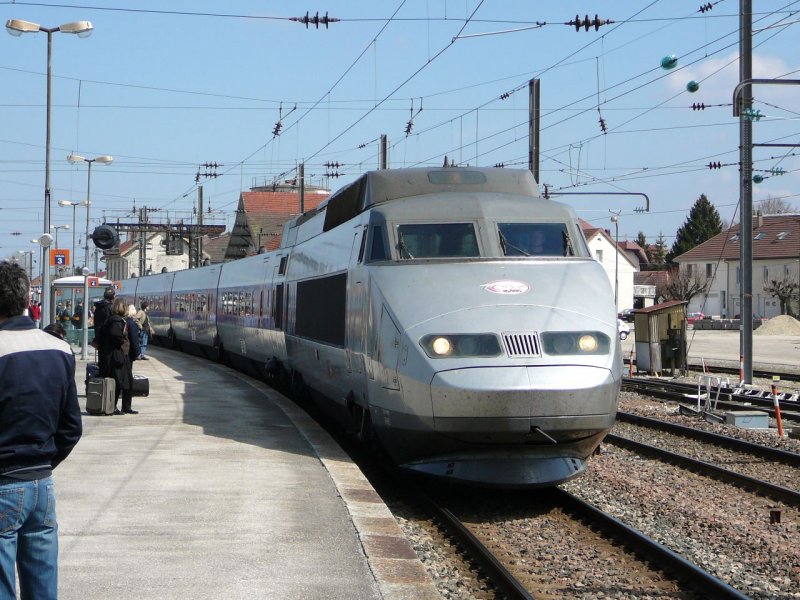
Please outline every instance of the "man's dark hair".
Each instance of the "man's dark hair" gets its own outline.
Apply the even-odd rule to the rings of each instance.
[[[44,328],[44,331],[60,339],[64,339],[66,335],[66,331],[64,327],[61,323],[51,323]]]
[[[22,315],[28,304],[30,287],[30,283],[27,274],[23,268],[17,264],[7,261],[2,261],[0,264],[0,318],[7,318]]]
[[[109,300],[113,300],[115,296],[116,291],[115,291],[114,287],[110,287],[106,288],[103,295],[104,299]]]
[[[148,308],[149,307],[149,303],[145,300],[143,300],[140,305],[142,310],[144,310]]]

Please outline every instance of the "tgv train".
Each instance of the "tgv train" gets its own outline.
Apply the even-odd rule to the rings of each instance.
[[[295,392],[306,393],[360,436],[375,438],[398,465],[419,473],[477,484],[508,487],[551,486],[579,474],[614,422],[621,378],[621,360],[613,292],[603,268],[591,256],[572,209],[540,197],[530,171],[503,169],[445,168],[370,171],[313,209],[285,224],[279,250],[213,266],[125,280],[121,294],[134,302],[149,300],[151,322],[160,341],[259,373],[286,378]]]

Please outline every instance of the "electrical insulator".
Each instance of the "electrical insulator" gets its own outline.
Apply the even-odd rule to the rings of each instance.
[[[511,94],[507,92],[503,93],[502,93],[499,98],[502,100],[504,100],[510,97]]]
[[[710,2],[703,5],[699,8],[698,12],[704,13],[712,10],[714,5],[714,4],[710,3]]]
[[[587,31],[593,26],[596,32],[600,26],[614,23],[614,21],[608,19],[604,20],[600,19],[596,13],[594,20],[590,20],[587,14],[582,21],[579,15],[576,15],[574,20],[564,23],[567,25],[574,26],[577,32],[579,32],[582,26]]]
[[[277,122],[272,132],[275,137],[279,136],[282,128],[282,122],[280,121],[278,122]]]
[[[502,162],[498,163],[496,163],[494,164],[494,168],[505,168],[505,164]]]
[[[759,121],[764,116],[760,110],[754,110],[751,108],[747,108],[742,111],[742,115],[746,120],[753,121]]]
[[[405,136],[409,136],[413,128],[413,121],[409,120],[406,126],[405,131]]]
[[[695,111],[701,110],[699,111],[705,110],[706,106],[704,103],[693,103],[692,106],[692,110]]]
[[[605,121],[601,116],[599,119],[599,123],[601,130],[604,134],[607,133],[607,126]]]
[[[778,176],[783,175],[787,172],[782,168],[777,167],[773,167],[773,168],[769,170],[770,174],[774,176]]]
[[[715,162],[711,162],[707,164],[708,168],[713,170],[716,169],[720,169],[722,166],[721,162],[717,161]]]
[[[301,23],[308,29],[309,24],[313,24],[318,29],[320,24],[324,24],[327,30],[329,23],[337,22],[341,19],[329,17],[327,11],[323,17],[319,17],[319,13],[317,12],[314,17],[310,17],[308,11],[304,17],[293,17],[288,20]]]

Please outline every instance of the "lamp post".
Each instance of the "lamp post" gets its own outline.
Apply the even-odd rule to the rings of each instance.
[[[21,20],[11,19],[6,22],[7,33],[17,37],[25,33],[32,33],[43,32],[47,34],[47,68],[46,125],[45,187],[44,194],[44,223],[43,232],[48,233],[50,229],[50,150],[51,128],[51,90],[52,70],[51,66],[52,48],[52,33],[59,32],[74,34],[80,37],[86,37],[91,34],[93,27],[90,21],[80,21],[67,23],[53,28],[46,28],[32,22]],[[52,319],[50,301],[50,283],[49,260],[43,260],[41,265],[42,281],[42,324],[49,323]]]
[[[57,203],[61,206],[71,206],[73,214],[72,231],[73,232],[72,241],[70,265],[70,271],[72,275],[76,275],[75,264],[76,230],[76,210],[77,206],[87,206],[87,213],[88,211],[88,205],[86,201],[77,202],[73,202],[65,200],[62,200]],[[72,305],[75,306],[75,288],[71,288],[71,295]]]
[[[84,247],[85,251],[83,272],[84,280],[83,313],[82,319],[83,331],[81,355],[82,360],[87,360],[88,332],[89,295],[88,276],[89,250],[89,216],[91,201],[91,168],[93,163],[97,162],[104,165],[108,165],[113,161],[113,157],[108,155],[104,155],[89,159],[80,155],[75,154],[71,154],[66,158],[70,163],[75,164],[82,162],[88,163],[87,176],[87,196],[85,201],[86,209],[86,222],[85,243]]]
[[[615,226],[615,283],[614,287],[615,307],[617,313],[619,313],[618,294],[618,268],[619,258],[618,235],[618,217],[619,213],[618,213],[611,216],[611,221]]]

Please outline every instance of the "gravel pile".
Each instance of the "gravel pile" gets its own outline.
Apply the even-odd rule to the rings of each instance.
[[[758,328],[754,330],[753,335],[800,335],[800,321],[788,315],[782,315],[771,318]]]

